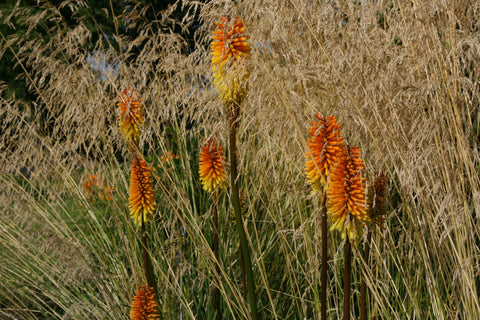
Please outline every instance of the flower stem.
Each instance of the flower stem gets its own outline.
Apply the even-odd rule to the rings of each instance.
[[[365,269],[361,280],[360,301],[360,320],[366,320],[367,318],[366,304],[367,294],[367,287],[365,279],[366,275],[366,269],[368,265],[370,246],[372,234],[370,229],[368,229],[367,238],[364,250],[364,257],[363,255],[365,265]]]
[[[216,273],[215,271],[217,285],[214,285],[213,292],[213,305],[216,312],[216,320],[221,320],[222,318],[220,300],[220,292],[219,288],[220,280],[220,275],[221,269],[220,271],[219,252],[219,247],[218,216],[218,205],[217,196],[215,192],[212,195],[213,204],[214,224],[214,233],[213,248],[215,259],[215,267]]]
[[[326,192],[323,192],[322,196],[321,205],[321,212],[322,222],[321,226],[322,238],[322,250],[321,273],[321,286],[320,290],[321,312],[321,320],[327,320],[327,305],[326,307],[327,299],[327,254],[327,223],[326,196]]]
[[[248,244],[244,227],[240,203],[239,190],[237,180],[238,176],[237,165],[237,156],[236,135],[237,123],[239,111],[239,106],[235,103],[227,106],[229,117],[229,147],[231,178],[231,195],[235,216],[237,232],[239,233],[240,246],[242,251],[246,273],[248,294],[250,309],[250,315],[253,320],[257,320],[258,316],[256,296],[256,291],[252,267],[251,258],[249,253]]]
[[[350,242],[347,235],[346,241],[345,248],[344,275],[344,320],[350,320],[350,305],[351,285],[351,272],[352,254],[352,250]]]
[[[154,287],[154,283],[153,278],[151,273],[150,260],[147,247],[147,239],[145,223],[142,221],[141,229],[142,243],[142,248],[144,267],[145,277],[147,281],[148,286],[153,287]]]
[[[148,286],[153,288],[155,295],[155,301],[157,305],[159,318],[163,319],[160,307],[158,293],[152,270],[153,269],[148,251],[147,242],[147,236],[145,222],[142,216],[141,231],[141,241],[143,258],[145,278],[146,278]]]

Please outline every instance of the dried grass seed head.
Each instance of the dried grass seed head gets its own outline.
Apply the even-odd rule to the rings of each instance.
[[[386,201],[388,182],[389,181],[388,177],[384,171],[380,171],[375,173],[373,181],[369,186],[368,189],[367,206],[368,214],[371,220],[371,226],[376,225],[382,227],[385,221],[386,211]]]

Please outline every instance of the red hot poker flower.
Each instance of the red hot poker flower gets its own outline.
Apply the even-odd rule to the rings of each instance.
[[[140,226],[144,223],[152,218],[156,206],[154,192],[151,170],[146,161],[138,157],[137,157],[132,161],[130,183],[129,198],[130,216],[134,219],[136,224]]]
[[[366,180],[363,174],[365,168],[362,160],[360,156],[360,148],[348,147],[345,153],[338,160],[337,165],[333,169],[330,178],[327,194],[327,205],[328,209],[327,213],[331,216],[332,225],[331,230],[338,229],[342,234],[342,238],[348,237],[352,244],[356,244],[361,235],[361,224],[369,221],[366,205]]]
[[[315,116],[318,121],[313,121],[308,133],[310,137],[308,141],[309,150],[306,154],[305,172],[307,177],[307,181],[312,187],[314,192],[320,192],[321,188],[326,188],[330,172],[337,162],[337,158],[344,153],[344,146],[343,139],[339,123],[337,121],[335,116],[327,117],[322,117],[319,113]]]

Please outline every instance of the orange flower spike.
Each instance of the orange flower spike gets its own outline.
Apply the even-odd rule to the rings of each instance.
[[[129,199],[130,216],[134,219],[136,224],[140,226],[145,222],[152,218],[156,206],[154,192],[151,170],[146,161],[137,157],[132,161],[130,182]]]
[[[127,87],[127,88],[123,90],[119,97],[118,103],[117,103],[119,115],[119,124],[122,132],[127,141],[131,142],[138,146],[140,135],[140,128],[143,123],[144,119],[144,111],[143,106],[141,102],[139,93],[135,90]]]
[[[242,20],[238,17],[232,20],[230,17],[222,17],[220,22],[216,22],[217,29],[212,32],[211,52],[212,56],[211,60],[214,77],[214,81],[218,92],[224,103],[235,102],[239,104],[245,93],[246,89],[246,81],[248,77],[248,70],[242,60],[249,56],[251,48],[248,42],[249,36],[245,35],[245,27]]]
[[[327,205],[328,209],[327,213],[331,216],[332,225],[331,230],[338,229],[342,234],[342,238],[348,237],[352,244],[357,244],[361,234],[361,224],[369,221],[369,217],[367,213],[366,199],[366,180],[363,174],[365,168],[362,160],[360,156],[360,149],[353,147],[348,147],[344,154],[337,158],[337,165],[332,169],[327,194]]]
[[[209,137],[205,143],[201,150],[199,158],[199,171],[200,179],[202,183],[204,190],[211,193],[217,190],[218,188],[223,186],[226,178],[225,161],[226,160],[223,154],[223,148],[217,143],[215,139]]]
[[[153,288],[148,286],[139,286],[138,290],[136,290],[136,295],[133,301],[130,313],[130,320],[159,320],[159,314],[157,309],[157,305],[155,299],[155,294]]]
[[[315,116],[319,122],[313,121],[308,133],[310,137],[308,141],[309,150],[306,154],[305,172],[307,177],[307,181],[312,187],[314,192],[320,192],[322,188],[326,187],[329,175],[332,168],[337,163],[337,158],[344,153],[344,148],[343,139],[339,123],[337,121],[335,116],[327,117],[322,117],[319,113]]]

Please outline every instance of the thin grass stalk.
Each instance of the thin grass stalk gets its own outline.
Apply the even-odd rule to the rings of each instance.
[[[343,320],[350,320],[350,306],[351,286],[351,271],[352,255],[352,251],[351,244],[348,237],[346,237],[345,251],[344,272],[344,315]]]
[[[366,269],[368,266],[369,255],[372,233],[370,229],[368,229],[367,235],[367,239],[365,245],[363,258],[364,260],[365,269],[361,278],[360,301],[360,320],[367,320],[366,301],[367,297],[367,287],[365,279],[366,275],[367,274]]]
[[[221,308],[220,301],[220,292],[219,288],[220,284],[220,274],[221,274],[219,258],[219,233],[218,224],[219,226],[218,219],[218,201],[217,196],[215,191],[212,195],[213,204],[214,224],[214,234],[213,247],[215,259],[216,280],[217,284],[214,286],[212,296],[213,294],[213,305],[216,312],[215,320],[221,320],[222,318]]]
[[[247,281],[248,300],[251,316],[253,320],[257,320],[258,318],[257,303],[254,278],[252,268],[251,258],[249,254],[248,245],[241,212],[239,189],[237,181],[238,176],[237,165],[237,152],[236,139],[237,123],[239,111],[239,107],[236,103],[232,103],[230,106],[226,106],[229,111],[229,148],[231,177],[231,192],[232,204],[234,209],[237,231],[239,235],[241,249],[245,267],[245,273]]]
[[[327,253],[328,245],[327,247],[328,231],[328,226],[326,204],[326,192],[323,192],[321,200],[321,217],[322,219],[321,224],[322,242],[322,246],[321,277],[320,299],[321,303],[321,320],[327,320],[327,262]]]

